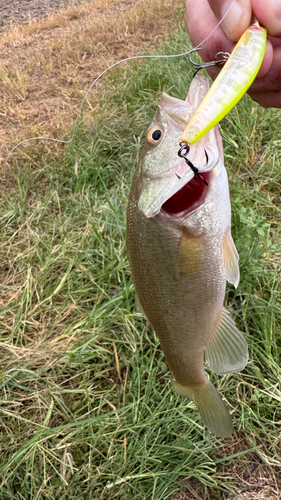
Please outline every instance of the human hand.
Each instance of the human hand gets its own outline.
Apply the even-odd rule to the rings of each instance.
[[[281,108],[281,0],[236,0],[223,21],[203,46],[199,53],[204,61],[213,61],[217,52],[231,52],[238,40],[250,24],[253,14],[257,18],[261,25],[266,27],[268,31],[268,39],[264,59],[256,79],[248,91],[250,97],[264,107],[272,107]],[[233,0],[187,0],[186,4],[185,19],[187,30],[193,44],[197,46],[212,32],[229,8]],[[214,79],[220,71],[220,67],[212,66],[207,69],[210,76]]]

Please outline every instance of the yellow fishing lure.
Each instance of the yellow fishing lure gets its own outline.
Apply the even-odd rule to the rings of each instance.
[[[181,137],[182,142],[190,145],[195,143],[201,138],[223,118],[237,103],[245,93],[252,83],[256,76],[263,60],[266,46],[267,30],[259,25],[257,21],[249,26],[238,42],[223,68],[215,80],[206,96],[188,124]]]

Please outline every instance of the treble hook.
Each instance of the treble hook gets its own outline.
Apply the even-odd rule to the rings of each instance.
[[[190,150],[190,146],[187,144],[183,142],[180,142],[180,149],[178,152],[178,156],[184,159],[193,172],[194,174],[194,176],[199,176],[200,179],[204,182],[207,187],[208,185],[208,183],[203,177],[200,173],[197,167],[195,167],[192,163],[187,157],[188,154]],[[206,151],[205,152],[207,161],[208,163],[208,157]],[[184,150],[184,154],[183,152]]]
[[[220,66],[224,65],[227,60],[230,56],[231,55],[227,52],[218,52],[215,56],[215,60],[213,61],[208,62],[199,64],[194,61],[191,56],[192,53],[202,49],[200,48],[195,48],[197,49],[192,49],[189,54],[189,59],[192,64],[196,69],[195,73],[194,73],[193,77],[202,69],[213,66]],[[221,57],[220,59],[218,58]]]

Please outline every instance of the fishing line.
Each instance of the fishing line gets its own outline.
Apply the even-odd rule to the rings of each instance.
[[[48,137],[35,137],[23,140],[13,147],[6,158],[3,171],[3,177],[0,177],[0,181],[5,181],[6,169],[9,158],[18,147],[28,142],[38,140],[46,140],[58,143],[65,144],[70,144],[73,140],[75,135],[77,123],[81,113],[84,104],[88,96],[92,89],[99,79],[103,77],[110,70],[118,65],[131,60],[140,59],[148,59],[173,58],[182,57],[190,54],[193,52],[201,49],[203,44],[210,38],[220,25],[223,21],[231,9],[234,4],[237,0],[233,0],[222,18],[207,37],[194,48],[188,51],[179,54],[167,55],[141,55],[128,57],[121,60],[115,63],[103,71],[93,82],[88,89],[82,101],[76,116],[71,137],[69,140],[65,140]]]
[[[229,12],[236,1],[237,0],[233,0],[229,7],[225,13],[222,18],[214,28],[208,36],[193,49],[192,49],[193,51],[197,50],[210,38],[220,25],[223,21]]]

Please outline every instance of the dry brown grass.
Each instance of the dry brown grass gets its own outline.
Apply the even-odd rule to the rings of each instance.
[[[88,3],[62,10],[46,19],[23,26],[18,26],[3,34],[0,43],[0,71],[1,101],[0,110],[2,117],[0,131],[0,157],[2,166],[7,153],[17,142],[36,135],[57,137],[61,137],[71,128],[85,92],[93,81],[106,67],[122,58],[138,54],[143,43],[153,41],[158,36],[162,40],[177,23],[174,13],[176,6],[182,5],[182,0],[157,0],[153,2],[146,0],[122,0],[118,2],[111,0],[94,0]],[[89,112],[92,120],[98,111],[97,87],[89,98],[92,106]],[[15,154],[18,158],[22,154],[18,149]]]

